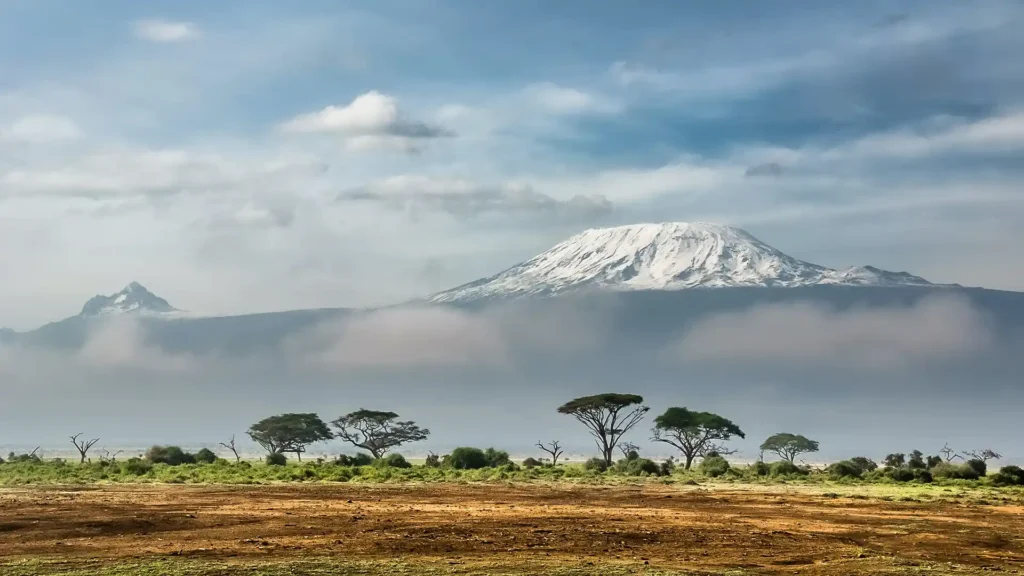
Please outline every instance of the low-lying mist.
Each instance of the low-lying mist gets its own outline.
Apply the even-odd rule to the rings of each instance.
[[[737,422],[748,435],[733,446],[749,457],[766,435],[781,431],[798,432],[821,441],[823,457],[935,449],[947,442],[968,449],[991,446],[1012,457],[1024,456],[1016,428],[1024,392],[1020,309],[1005,306],[1024,299],[964,291],[870,293],[850,291],[763,291],[696,291],[496,302],[472,307],[416,306],[304,315],[302,321],[248,317],[161,322],[123,316],[89,323],[75,346],[52,346],[38,340],[0,344],[0,445],[61,446],[70,434],[84,431],[108,445],[142,446],[153,443],[214,444],[235,434],[241,440],[248,425],[265,416],[290,411],[317,412],[327,420],[359,408],[390,410],[431,429],[431,439],[407,449],[417,453],[446,450],[457,445],[492,445],[526,455],[537,440],[561,439],[571,452],[593,452],[589,436],[574,420],[555,411],[563,401],[585,394],[614,391],[643,394],[654,415],[673,405],[718,412]],[[648,423],[628,438],[656,454],[669,453],[648,441]],[[334,443],[317,449],[325,452],[353,451]]]

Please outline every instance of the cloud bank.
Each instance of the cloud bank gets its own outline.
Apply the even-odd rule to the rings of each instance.
[[[345,202],[367,202],[378,203],[391,209],[417,214],[425,212],[442,212],[459,219],[468,219],[489,215],[538,217],[561,221],[588,221],[612,212],[613,204],[601,194],[577,194],[564,200],[555,198],[537,191],[529,184],[507,183],[489,185],[466,179],[437,177],[418,175],[402,175],[381,180],[338,194],[338,200]]]
[[[671,351],[678,360],[685,362],[711,362],[745,364],[788,364],[845,367],[895,368],[936,361],[966,358],[991,349],[997,341],[984,315],[963,298],[944,296],[932,296],[907,307],[856,308],[847,310],[836,310],[825,305],[808,303],[766,304],[742,311],[719,314],[699,322],[688,331]]]

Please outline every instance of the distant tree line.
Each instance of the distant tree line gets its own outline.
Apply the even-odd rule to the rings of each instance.
[[[360,466],[378,463],[394,468],[411,467],[401,454],[390,453],[397,447],[427,439],[431,431],[390,411],[360,409],[326,423],[316,413],[286,413],[265,418],[250,426],[246,435],[267,451],[266,464],[286,465],[286,454],[294,454],[298,461],[311,445],[337,438],[367,453],[339,456],[335,463],[348,466]],[[639,456],[640,447],[624,437],[641,423],[650,410],[638,394],[606,393],[575,398],[557,408],[558,413],[572,416],[586,428],[601,455],[584,463],[585,469],[603,472],[610,469],[626,474],[668,475],[677,467],[674,457],[659,464]],[[726,444],[734,438],[747,438],[738,425],[721,415],[675,406],[654,418],[650,441],[671,445],[680,454],[680,467],[689,472],[699,459],[698,472],[713,477],[730,473],[731,467],[725,456],[736,453]],[[945,445],[933,456],[917,451],[887,454],[880,466],[865,456],[830,464],[823,472],[834,478],[864,478],[927,482],[937,479],[977,479],[987,474],[988,462],[1002,457],[992,449],[958,452]],[[796,464],[797,457],[819,451],[819,442],[798,434],[782,432],[769,436],[760,445],[761,456],[750,468],[756,476],[807,475],[810,467]],[[442,456],[431,453],[426,459],[426,467],[470,470],[491,467],[515,467],[506,451],[461,446]],[[213,463],[219,458],[206,447],[193,454],[174,446],[152,446],[142,458],[131,458],[126,464],[142,474],[147,466]],[[556,466],[564,452],[558,439],[547,443],[538,441],[536,445],[548,457],[524,459],[523,467]],[[1024,485],[1024,471],[1015,466],[1006,466],[994,478],[999,483]],[[69,437],[84,464],[99,438],[84,440],[81,433]],[[39,462],[38,448],[30,454],[9,455],[8,462]],[[219,445],[231,451],[237,464],[242,462],[233,437]],[[114,463],[117,455],[104,450],[100,462]],[[764,453],[775,454],[779,460],[771,464],[764,463]],[[614,461],[616,450],[622,454],[622,460]]]

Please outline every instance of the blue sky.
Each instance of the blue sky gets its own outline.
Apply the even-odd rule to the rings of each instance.
[[[864,264],[914,272],[936,281],[1024,291],[1024,225],[1024,61],[1024,7],[1018,2],[744,2],[722,3],[561,1],[179,2],[0,0],[0,324],[22,329],[75,313],[87,297],[138,280],[179,307],[210,314],[395,302],[496,272],[586,227],[652,220],[708,220],[738,225],[795,257],[833,266]]]

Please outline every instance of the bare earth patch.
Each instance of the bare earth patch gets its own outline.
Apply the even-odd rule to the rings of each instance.
[[[30,573],[18,563],[41,562],[35,573],[82,562],[94,567],[172,559],[243,565],[310,559],[329,563],[406,562],[417,566],[464,567],[477,573],[541,573],[561,567],[590,567],[595,575],[609,564],[623,569],[705,574],[864,574],[1024,572],[1024,508],[1017,502],[983,505],[940,499],[906,502],[828,494],[798,489],[705,488],[655,485],[619,486],[425,484],[421,485],[339,485],[219,486],[167,485],[0,489],[0,573]]]

